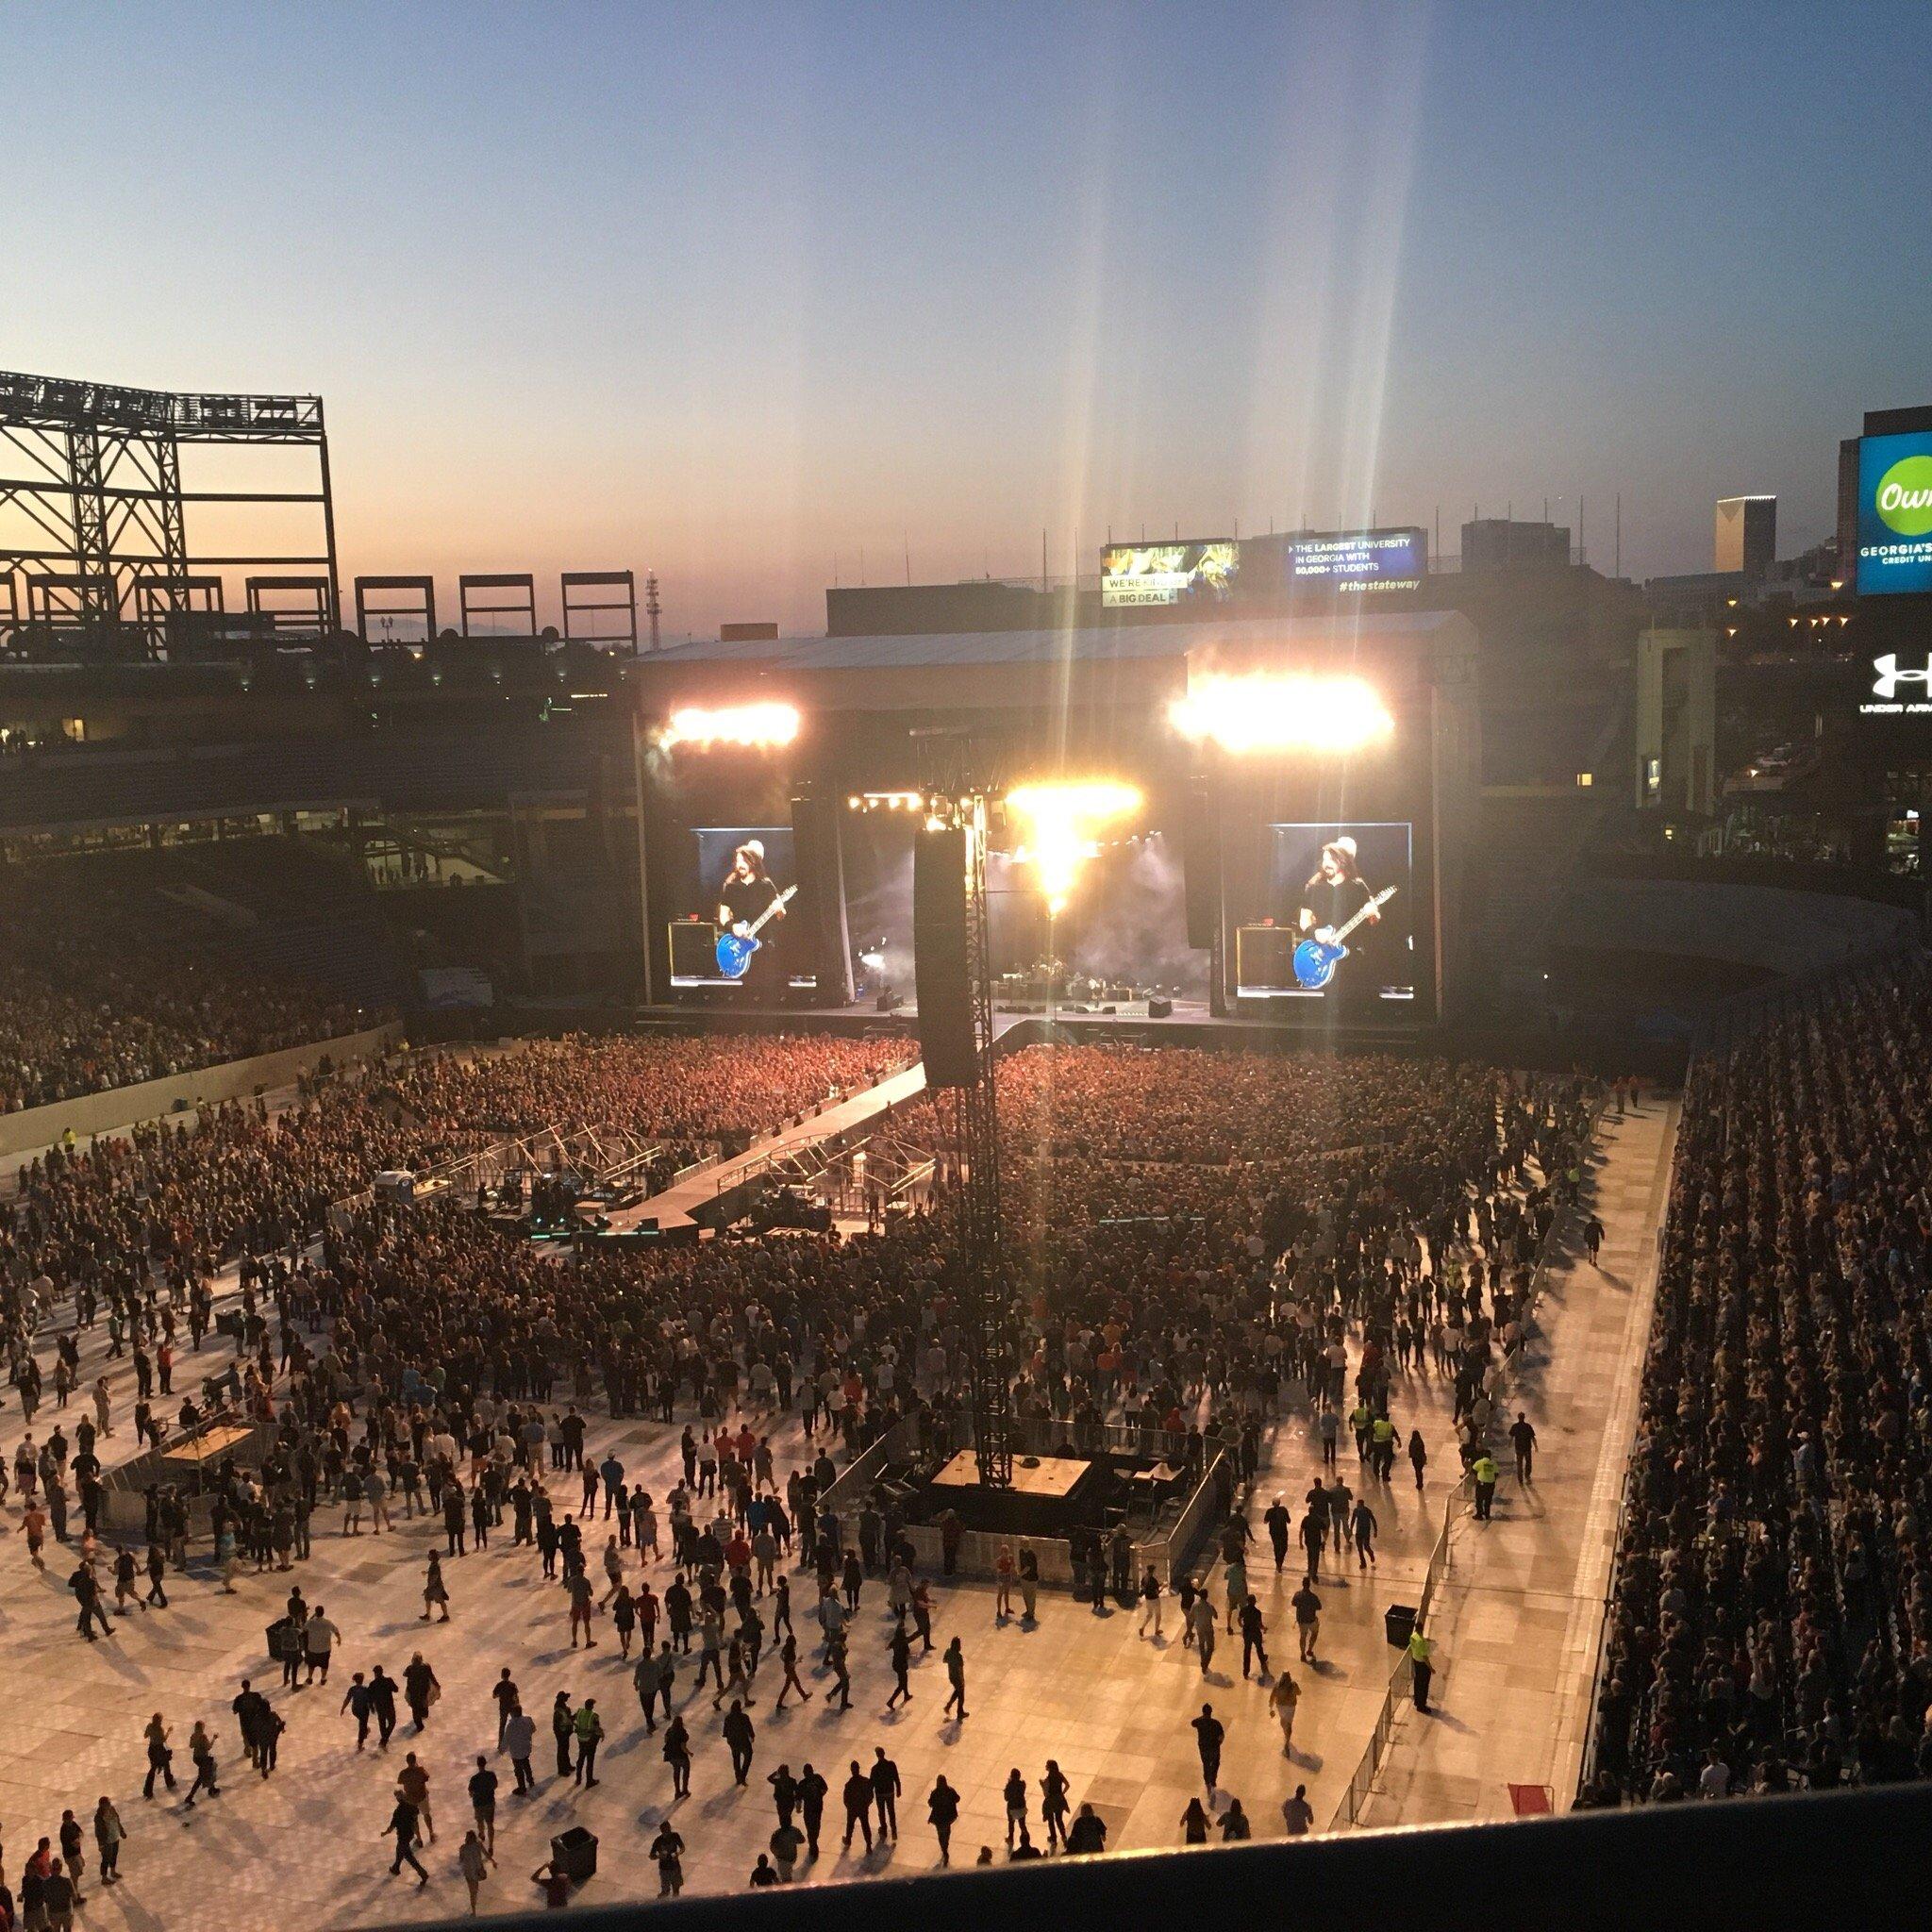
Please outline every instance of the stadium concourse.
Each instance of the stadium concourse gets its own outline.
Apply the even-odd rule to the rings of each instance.
[[[805,1540],[824,1525],[793,1477],[827,1450],[839,1464],[891,1415],[955,1395],[963,1372],[945,1296],[941,1224],[560,1262],[445,1209],[399,1233],[356,1220],[283,1280],[240,1279],[240,1259],[291,1251],[372,1168],[475,1141],[481,1119],[528,1124],[572,1096],[651,1132],[698,1139],[775,1121],[827,1092],[891,1076],[891,1050],[858,1042],[698,1040],[541,1042],[486,1059],[400,1062],[377,1081],[332,1085],[284,1112],[230,1108],[173,1133],[25,1167],[6,1209],[14,1397],[6,1413],[13,1527],[0,1557],[0,1659],[21,1686],[0,1791],[10,1879],[72,1812],[92,1922],[343,1924],[462,1909],[459,1857],[478,1755],[501,1780],[485,1909],[528,1907],[553,1835],[581,1824],[602,1841],[589,1901],[656,1895],[660,1824],[675,1821],[689,1888],[737,1890],[774,1837],[773,1774],[814,1765],[829,1786],[822,1844],[798,1879],[842,1879],[938,1861],[927,1797],[941,1774],[959,1796],[953,1862],[1008,1847],[1008,1774],[1021,1772],[1032,1842],[1045,1845],[1041,1780],[1050,1758],[1117,1849],[1181,1842],[1199,1797],[1215,1839],[1326,1826],[1361,1756],[1390,1683],[1383,1609],[1416,1598],[1447,1499],[1491,1423],[1488,1374],[1512,1337],[1536,1243],[1580,1185],[1588,1122],[1580,1082],[1542,1083],[1424,1059],[1034,1048],[1002,1070],[1013,1232],[1041,1262],[1032,1297],[1010,1311],[1022,1413],[1123,1414],[1218,1438],[1255,1464],[1244,1572],[1230,1575],[1221,1534],[1200,1560],[1218,1644],[1206,1672],[1171,1600],[1158,1639],[1138,1607],[1041,1591],[1036,1621],[998,1616],[991,1584],[927,1574],[932,1650],[913,1641],[908,1701],[891,1708],[893,1583],[863,1572],[848,1640],[851,1708],[837,1707]],[[541,1482],[560,1521],[582,1507],[579,1474],[552,1468],[569,1408],[583,1417],[583,1463],[647,1494],[663,1557],[619,1549],[625,1586],[666,1595],[674,1531],[701,1563],[709,1500],[679,1524],[687,1430],[751,1428],[744,1489],[781,1500],[801,1676],[812,1699],[781,1709],[774,1599],[754,1595],[765,1655],[748,1693],[756,1738],[743,1789],[692,1649],[671,1695],[691,1736],[691,1796],[675,1802],[662,1725],[647,1730],[610,1613],[591,1612],[591,1648],[574,1644],[569,1542],[558,1579],[516,1525]],[[255,1414],[277,1410],[289,1453],[259,1492],[239,1479],[220,1542],[200,1535],[151,1609],[143,1573],[93,1642],[75,1630],[87,1552],[76,1495],[85,1421],[109,1418],[92,1452],[109,1472],[131,1455],[138,1376],[156,1373],[169,1335],[173,1393],[151,1421],[233,1362]],[[1317,1567],[1321,1631],[1306,1662],[1294,1639],[1310,1490],[1339,1433],[1339,1475],[1374,1520],[1344,1507]],[[898,1768],[900,1842],[843,1847],[845,1780],[883,1751]],[[424,1689],[438,1688],[382,1754],[341,1707],[357,1671]],[[334,1651],[327,1681],[288,1685],[264,1639],[295,1587]],[[1341,1417],[1361,1395],[1424,1453],[1377,1478]],[[506,1669],[537,1729],[533,1794],[516,1797],[494,1692]],[[398,1792],[427,1777],[426,1887],[391,1874]],[[602,1720],[592,1775],[559,1774],[550,1719],[558,1696]],[[247,1678],[281,1722],[267,1776],[244,1759],[235,1705]],[[116,1886],[100,1887],[92,1820],[104,1796],[126,1832]],[[590,1594],[608,1595],[606,1497],[581,1519]],[[142,1796],[153,1715],[167,1728],[180,1790]],[[427,1482],[489,1536],[456,1555],[444,1516],[408,1499]],[[1270,1666],[1247,1673],[1229,1601],[1252,1593]],[[194,1726],[207,1725],[220,1793],[188,1806]],[[1226,1731],[1209,1790],[1193,1721],[1207,1701]],[[1287,1756],[1272,1686],[1291,1673],[1302,1692]],[[23,1489],[73,1499],[64,1547]],[[944,1652],[958,1640],[968,1715],[950,1717]],[[527,1458],[501,1427],[534,1408],[548,1426]],[[1297,1530],[1277,1571],[1267,1511],[1279,1495]],[[205,1318],[245,1309],[239,1345]],[[115,1594],[112,1546],[99,1552],[103,1600]],[[852,1569],[821,1565],[837,1599]]]

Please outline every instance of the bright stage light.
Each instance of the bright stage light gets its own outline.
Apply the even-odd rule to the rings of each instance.
[[[675,711],[659,741],[666,749],[684,742],[703,747],[717,744],[761,748],[788,745],[795,739],[800,727],[800,714],[793,707],[781,703],[766,702],[711,709],[687,706]]]
[[[1016,861],[1033,865],[1051,914],[1057,915],[1065,908],[1078,866],[1099,849],[1091,834],[1104,824],[1140,808],[1143,796],[1135,787],[1112,782],[1039,783],[1018,787],[1007,795],[1006,805],[1030,826],[1028,843],[1014,855]]]
[[[1394,722],[1374,690],[1360,678],[1259,673],[1243,675],[1209,675],[1191,681],[1187,695],[1173,702],[1170,720],[1183,735],[1196,741],[1208,741],[1230,754],[1303,749],[1328,752],[1351,751],[1391,733]]]

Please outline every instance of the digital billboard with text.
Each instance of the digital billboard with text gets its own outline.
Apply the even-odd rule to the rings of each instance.
[[[1368,592],[1418,588],[1427,573],[1427,541],[1425,532],[1418,526],[1334,533],[1314,533],[1290,538],[1287,547],[1286,575],[1289,586],[1331,587],[1340,591]]]
[[[1225,601],[1233,595],[1239,570],[1239,544],[1232,541],[1213,540],[1107,547],[1102,554],[1102,608],[1124,608]]]
[[[1932,591],[1932,430],[1864,437],[1859,448],[1857,590],[1862,595]]]

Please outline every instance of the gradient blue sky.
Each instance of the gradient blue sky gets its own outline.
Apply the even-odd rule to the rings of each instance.
[[[8,9],[9,239],[1,365],[173,388],[317,390],[327,399],[346,571],[465,570],[558,569],[629,564],[659,571],[672,635],[755,616],[817,630],[829,580],[920,578],[1037,572],[1044,526],[1054,569],[1090,568],[1105,531],[1434,519],[1585,503],[1591,558],[1609,565],[1613,494],[1622,491],[1626,574],[1708,568],[1712,499],[1743,489],[1777,491],[1786,553],[1829,530],[1837,442],[1867,408],[1932,401],[1932,203],[1924,191],[1926,6],[382,6],[11,7]]]

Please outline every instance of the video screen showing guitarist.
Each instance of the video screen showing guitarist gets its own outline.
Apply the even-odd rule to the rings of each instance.
[[[1410,860],[1410,827],[1401,823],[1334,826],[1275,826],[1275,906],[1286,900],[1290,922],[1298,938],[1292,959],[1294,989],[1299,994],[1345,1001],[1412,997],[1412,968],[1408,954]]]
[[[782,992],[786,983],[780,954],[780,928],[788,911],[781,893],[766,868],[764,841],[753,837],[735,848],[732,865],[720,889],[716,918],[721,928],[748,938],[757,924],[758,950],[752,954],[742,983],[753,997]]]

